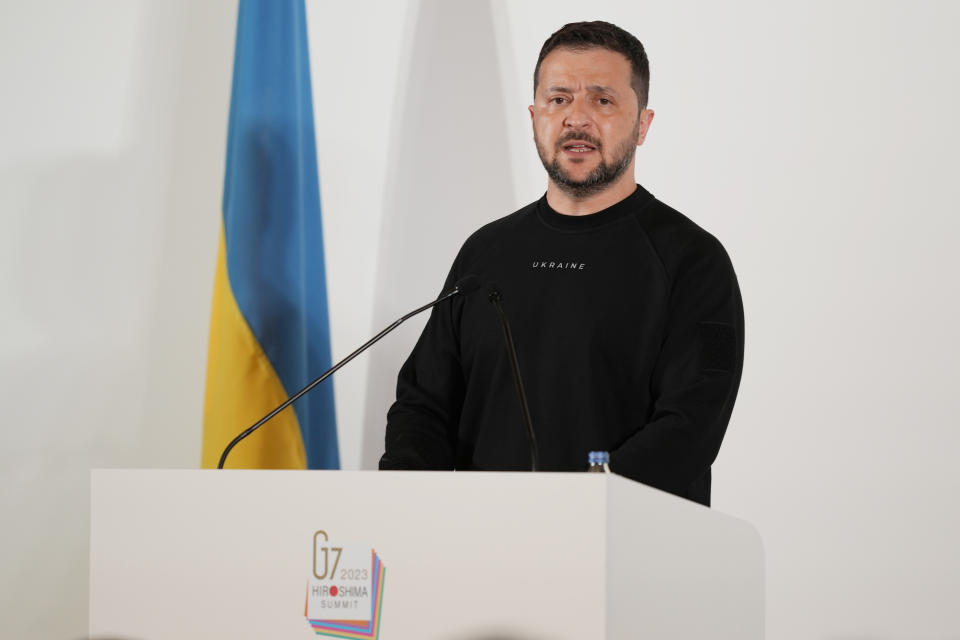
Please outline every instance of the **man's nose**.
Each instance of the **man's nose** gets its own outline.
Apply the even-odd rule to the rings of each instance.
[[[589,127],[591,120],[588,111],[585,107],[585,103],[580,100],[574,100],[571,104],[564,121],[565,126],[572,129],[583,129]]]

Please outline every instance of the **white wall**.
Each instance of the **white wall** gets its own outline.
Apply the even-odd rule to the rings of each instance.
[[[90,467],[195,467],[198,463],[206,342],[222,187],[235,8],[231,3],[147,2],[47,2],[3,3],[0,18],[0,105],[0,337],[0,401],[5,419],[0,435],[0,510],[4,543],[0,547],[0,636],[7,638],[71,638],[85,634]]]
[[[432,159],[410,143],[411,105],[466,100],[480,108],[445,145],[451,166],[472,161],[485,140],[501,143],[513,183],[489,192],[489,220],[539,196],[546,185],[527,130],[531,69],[542,41],[563,22],[603,17],[629,29],[644,41],[651,56],[653,128],[638,156],[638,181],[721,238],[733,258],[745,297],[748,355],[740,396],[715,472],[714,507],[753,521],[765,539],[769,575],[769,638],[960,638],[960,557],[952,544],[960,535],[960,475],[950,460],[960,444],[953,377],[958,345],[956,176],[959,44],[951,36],[960,8],[950,2],[666,3],[593,2],[589,10],[566,0],[461,4],[493,34],[456,27],[456,35],[496,44],[496,55],[473,58],[474,72],[501,79],[462,97],[455,81],[415,78],[416,40],[426,24],[458,24],[441,2],[308,2],[334,351],[340,357],[391,320],[392,305],[415,306],[438,289],[465,231],[452,224],[432,238],[438,248],[416,264],[421,277],[390,283],[390,305],[382,305],[385,274],[403,252],[387,232],[408,209],[394,207],[399,183]],[[188,467],[198,464],[206,336],[220,205],[235,9],[232,2],[45,2],[0,5],[0,141],[0,403],[7,416],[0,438],[0,509],[5,527],[0,562],[0,636],[60,638],[83,635],[86,616],[87,470],[93,466]],[[390,401],[374,386],[369,353],[337,376],[336,391],[344,467],[370,466],[362,431]],[[389,337],[391,354],[407,350],[416,331]],[[450,46],[426,36],[419,44],[427,49]]]

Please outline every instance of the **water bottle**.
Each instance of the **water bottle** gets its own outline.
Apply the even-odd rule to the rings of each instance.
[[[610,473],[609,462],[609,452],[605,451],[592,451],[588,453],[588,472],[599,473]]]

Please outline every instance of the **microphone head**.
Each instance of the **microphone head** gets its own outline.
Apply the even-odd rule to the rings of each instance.
[[[471,274],[464,277],[457,281],[455,288],[461,294],[468,294],[480,288],[480,280],[476,276]]]
[[[489,282],[486,287],[486,291],[488,300],[495,305],[499,305],[499,303],[502,298],[498,285],[494,282]]]

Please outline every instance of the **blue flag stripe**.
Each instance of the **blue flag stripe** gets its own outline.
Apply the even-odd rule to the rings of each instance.
[[[304,2],[300,0],[253,1],[240,0],[224,189],[224,222],[228,274],[237,304],[289,395],[330,366],[331,358],[321,215]],[[293,405],[302,431],[308,468],[339,468],[332,381],[327,381]]]

